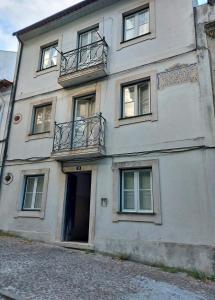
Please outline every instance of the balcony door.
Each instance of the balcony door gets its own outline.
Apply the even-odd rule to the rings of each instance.
[[[91,145],[94,137],[93,136],[93,116],[95,116],[95,95],[92,95],[83,97],[75,99],[75,103],[74,126],[73,139],[73,148],[85,148]]]
[[[100,39],[98,34],[99,28],[95,28],[91,30],[90,30],[79,35],[79,68],[86,68],[94,64],[95,64],[97,56],[98,46],[99,45],[95,44]]]

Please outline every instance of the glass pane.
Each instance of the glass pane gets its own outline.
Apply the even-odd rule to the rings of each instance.
[[[37,181],[37,188],[36,192],[39,193],[39,192],[42,193],[43,191],[44,177],[45,176],[38,176]]]
[[[89,44],[88,39],[88,32],[86,33],[84,33],[80,35],[80,47],[81,47],[85,46]]]
[[[90,116],[88,114],[89,106],[89,102],[86,100],[77,100],[76,115],[76,119],[88,118],[86,117]]]
[[[52,47],[51,50],[51,65],[53,66],[57,64],[57,50],[53,47],[57,47],[57,45],[56,45]]]
[[[135,115],[135,109],[134,102],[130,102],[132,103],[127,103],[125,104],[124,113],[124,117],[131,117]]]
[[[134,172],[124,172],[124,189],[134,189]]]
[[[89,59],[90,55],[90,51],[86,49],[81,50],[80,53],[80,58],[79,58],[81,63],[87,62]]]
[[[26,192],[31,192],[29,193],[33,192],[35,178],[33,177],[27,177]]]
[[[139,174],[139,188],[142,189],[151,189],[151,171],[149,170],[143,170],[145,171],[140,171]]]
[[[138,114],[140,115],[145,114],[150,112],[150,108],[149,91],[149,83],[144,83],[146,84],[141,85],[138,87],[139,103],[139,109]]]
[[[134,96],[135,88],[133,85],[132,87],[128,87],[124,88],[124,101],[125,103],[134,101]]]
[[[132,191],[124,191],[124,209],[131,210],[135,209],[134,200],[134,192]]]
[[[143,35],[149,33],[149,24],[150,23],[139,26],[139,35]]]
[[[145,10],[145,11],[139,13],[139,25],[143,25],[144,24],[149,23],[149,10]]]
[[[139,193],[139,197],[140,201],[139,206],[140,204],[140,210],[147,210],[151,211],[152,210],[151,195],[151,191],[144,191],[140,190]]]
[[[24,210],[25,209],[31,209],[32,200],[33,194],[34,193],[27,193],[26,191],[23,205]]]
[[[35,201],[34,208],[37,209],[41,209],[42,197],[43,194],[41,193],[36,193]]]
[[[102,48],[97,46],[97,44],[94,45],[96,46],[92,46],[90,52],[90,57],[92,61],[95,60],[99,59],[101,57],[102,53]],[[96,62],[97,64],[97,61]]]
[[[135,16],[131,16],[126,18],[125,19],[125,28],[126,30],[133,29],[135,26]]]
[[[44,69],[50,67],[50,48],[46,49],[44,49],[43,52],[43,63],[42,68]]]
[[[127,40],[131,39],[135,37],[135,29],[129,29],[131,30],[126,30],[125,33],[125,40]]]
[[[134,38],[136,34],[135,31],[135,17],[134,15],[126,18],[125,19],[125,40],[128,40]]]
[[[97,31],[99,31],[98,27],[97,29],[91,31],[91,43],[93,43],[99,40],[100,39],[98,33],[97,35]]]
[[[125,87],[124,90],[124,108],[124,117],[130,117],[135,115],[135,110],[134,99],[135,87],[133,86],[129,87]]]
[[[52,106],[50,105],[44,108],[44,110],[45,117],[44,118],[44,131],[48,131],[50,130],[51,114],[51,110]]]
[[[38,133],[43,131],[43,107],[39,108],[36,108],[35,111],[35,120],[34,129],[34,133]]]

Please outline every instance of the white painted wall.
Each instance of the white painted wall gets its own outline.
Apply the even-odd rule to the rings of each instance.
[[[131,1],[119,1],[105,9],[93,13],[71,23],[25,42],[18,84],[14,114],[22,113],[22,121],[18,125],[13,124],[10,138],[7,167],[4,171],[14,173],[14,180],[9,186],[3,186],[0,208],[0,229],[17,231],[28,236],[45,240],[56,240],[63,221],[60,208],[63,204],[65,195],[65,176],[61,171],[59,163],[53,161],[29,163],[12,160],[36,157],[47,157],[51,156],[53,137],[27,141],[29,118],[31,118],[30,106],[34,101],[57,97],[55,121],[60,122],[70,121],[72,114],[72,96],[83,92],[83,89],[98,87],[101,91],[100,110],[107,121],[106,132],[106,149],[108,155],[123,154],[119,161],[158,159],[160,167],[162,225],[155,225],[151,223],[129,222],[112,223],[113,182],[112,159],[108,158],[96,163],[98,167],[96,190],[95,245],[97,250],[114,253],[126,253],[142,260],[154,261],[157,254],[160,261],[167,262],[170,249],[165,243],[193,246],[185,250],[177,249],[175,258],[172,259],[171,265],[185,265],[195,251],[194,266],[198,261],[200,245],[215,246],[215,205],[214,201],[215,187],[213,179],[215,171],[214,150],[202,150],[173,154],[142,156],[129,158],[124,154],[134,152],[207,145],[214,146],[214,113],[211,85],[208,80],[209,74],[208,56],[203,56],[200,61],[200,52],[195,51],[195,37],[192,1],[182,0],[156,0],[156,38],[149,40],[118,50],[118,34],[116,28],[120,10]],[[98,22],[109,46],[109,76],[97,84],[64,90],[57,83],[59,69],[55,69],[46,74],[41,75],[36,72],[40,46],[59,38],[62,44],[61,50],[66,51],[77,47],[77,32]],[[198,63],[200,81],[180,83],[161,89],[157,89],[158,120],[128,125],[115,128],[117,94],[115,82],[125,76],[134,76],[154,71],[158,74],[174,67]],[[42,166],[50,169],[50,175],[45,219],[14,218],[16,210],[16,204],[20,191],[19,173],[23,170],[38,169]],[[206,247],[206,258],[201,260],[201,269],[210,272],[214,271],[207,266],[211,260],[209,251]],[[100,198],[108,198],[108,208],[101,207]],[[146,256],[144,250],[146,245],[151,249]],[[162,243],[156,248],[153,243]],[[180,262],[180,255],[184,260]],[[160,248],[160,253],[156,252]]]

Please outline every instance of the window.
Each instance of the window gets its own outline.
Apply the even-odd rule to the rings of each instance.
[[[35,134],[41,133],[48,132],[50,131],[51,115],[52,105],[50,104],[42,106],[34,107],[34,113],[33,128],[32,133]]]
[[[131,170],[122,170],[122,179],[121,194],[122,202],[121,206],[122,212],[153,213],[153,206],[152,183],[152,168],[145,168],[147,169]]]
[[[93,63],[94,59],[95,61],[100,54],[98,51],[99,50],[98,45],[95,43],[100,40],[100,38],[98,34],[99,28],[97,27],[95,28],[90,30],[79,35],[79,48],[81,48],[79,54],[79,66],[82,64],[91,63],[89,62]]]
[[[145,9],[139,11],[128,15],[124,16],[124,22],[123,20],[124,26],[124,41],[127,41],[132,39],[149,33],[150,27],[150,23],[149,8],[145,8]]]
[[[127,118],[137,116],[145,115],[151,113],[150,92],[150,80],[147,80],[136,84],[124,86],[122,88],[123,107],[122,114],[122,118]]]
[[[45,48],[42,48],[41,59],[41,64],[40,69],[43,70],[57,65],[57,49],[56,51],[57,44],[55,44]]]
[[[44,175],[39,175],[35,176],[26,176],[25,179],[25,186],[23,202],[22,210],[41,210],[43,194],[44,179]]]

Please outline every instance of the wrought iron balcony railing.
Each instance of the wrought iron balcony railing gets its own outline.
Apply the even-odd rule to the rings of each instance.
[[[107,65],[107,49],[108,47],[106,42],[105,39],[103,39],[88,45],[79,48],[74,50],[63,53],[61,57],[61,61],[60,76],[66,75],[78,71],[91,67],[101,64]]]
[[[105,145],[105,121],[101,113],[95,116],[87,118],[81,118],[77,120],[71,122],[61,123],[55,123],[55,130],[53,148],[53,152],[67,151],[71,150],[88,149],[97,147],[103,149]]]

